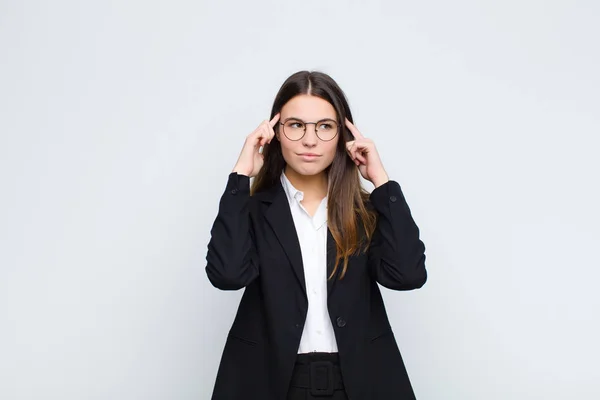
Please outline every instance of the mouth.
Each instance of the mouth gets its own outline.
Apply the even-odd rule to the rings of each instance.
[[[315,160],[320,157],[320,155],[313,153],[299,153],[298,156],[304,160],[307,161],[311,161]]]

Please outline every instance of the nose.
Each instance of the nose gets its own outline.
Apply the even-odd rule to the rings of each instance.
[[[318,138],[316,134],[316,125],[312,124],[307,124],[306,127],[306,131],[304,136],[302,140],[303,145],[308,147],[312,147],[316,146],[318,142]]]

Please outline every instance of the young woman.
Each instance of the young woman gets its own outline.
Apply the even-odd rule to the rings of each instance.
[[[270,117],[248,136],[222,195],[208,246],[206,273],[211,283],[221,290],[245,290],[226,341],[213,393],[213,399],[317,399],[388,400],[415,399],[414,394],[386,312],[378,284],[394,290],[409,290],[422,287],[426,281],[425,247],[398,183],[389,179],[373,141],[363,136],[355,126],[345,95],[333,79],[324,73],[302,71],[292,75],[284,82],[275,99]],[[361,187],[359,174],[375,186],[370,194]]]

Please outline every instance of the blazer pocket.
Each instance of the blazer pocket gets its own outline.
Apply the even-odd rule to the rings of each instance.
[[[232,339],[251,346],[255,346],[259,343],[258,342],[253,340],[242,337],[241,336],[230,333],[229,333],[228,337]]]
[[[377,334],[371,337],[370,336],[369,342],[372,343],[381,338],[392,333],[392,329],[391,326],[390,326],[381,331]]]

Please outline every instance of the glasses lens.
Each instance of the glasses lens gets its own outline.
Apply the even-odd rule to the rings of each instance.
[[[317,134],[321,140],[327,141],[333,139],[337,135],[338,127],[336,122],[332,120],[323,120],[318,122],[317,127]]]
[[[303,122],[295,119],[290,119],[284,123],[284,134],[291,140],[299,140],[304,134],[305,130],[305,126]]]

